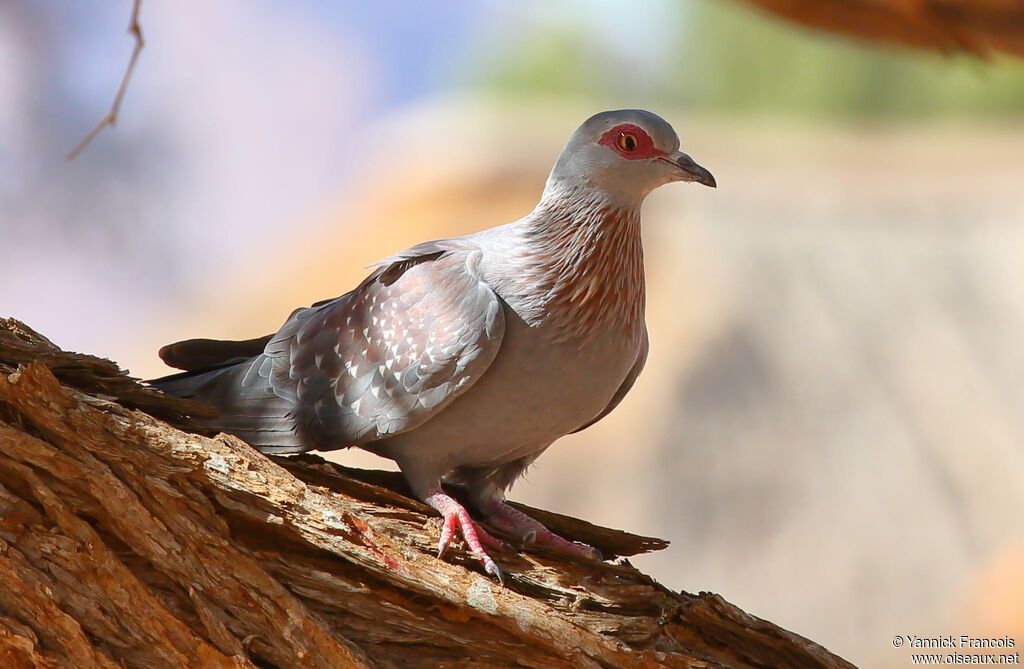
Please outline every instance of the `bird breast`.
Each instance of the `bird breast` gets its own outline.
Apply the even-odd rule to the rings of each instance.
[[[523,270],[518,276],[518,295],[529,297],[519,301],[530,306],[528,321],[550,324],[555,341],[574,341],[584,347],[600,332],[611,329],[626,333],[636,333],[643,325],[645,294],[643,256],[638,213],[605,208],[594,208],[584,217],[559,222],[535,235],[521,259]]]

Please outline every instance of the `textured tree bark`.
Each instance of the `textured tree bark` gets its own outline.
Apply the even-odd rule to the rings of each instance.
[[[715,594],[672,593],[625,562],[598,564],[571,562],[535,549],[500,552],[495,556],[507,572],[504,588],[486,577],[477,561],[456,548],[443,561],[433,557],[440,521],[426,506],[405,496],[400,477],[388,473],[347,470],[314,456],[270,460],[234,437],[204,435],[189,426],[187,417],[208,409],[162,395],[128,378],[110,361],[63,352],[16,320],[0,320],[0,667],[505,667],[847,667],[851,665],[810,641],[741,611]],[[588,542],[617,557],[665,547],[665,542],[598,527],[571,518],[529,510],[557,531]]]
[[[1024,57],[1024,3],[1011,0],[743,0],[781,17],[818,29],[845,34],[860,38],[946,52],[966,51],[981,55],[997,51]]]

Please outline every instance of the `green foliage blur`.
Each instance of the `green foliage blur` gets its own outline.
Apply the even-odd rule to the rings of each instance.
[[[520,41],[514,53],[502,52],[482,65],[485,87],[502,94],[571,96],[597,100],[642,94],[652,101],[680,106],[699,112],[755,113],[787,116],[854,119],[915,118],[1014,118],[1024,113],[1024,61],[1001,56],[947,55],[918,51],[816,31],[783,21],[741,3],[724,0],[678,0],[669,15],[674,22],[657,64],[637,68],[623,52],[607,47],[587,25],[565,23],[536,32],[524,48]]]

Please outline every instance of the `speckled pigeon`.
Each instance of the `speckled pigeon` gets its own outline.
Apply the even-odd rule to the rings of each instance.
[[[619,404],[644,366],[649,346],[644,318],[645,290],[640,227],[640,204],[652,189],[673,181],[692,181],[715,187],[714,177],[680,150],[675,130],[662,118],[640,109],[597,113],[575,131],[555,164],[537,207],[521,220],[462,237],[422,243],[376,263],[371,274],[350,293],[294,311],[276,334],[247,341],[188,340],[160,349],[165,363],[188,371],[151,382],[165,392],[217,405],[221,414],[207,425],[237,435],[265,453],[295,453],[357,446],[397,462],[415,495],[444,515],[438,554],[443,555],[458,525],[469,548],[500,581],[502,573],[484,549],[503,545],[472,520],[464,507],[442,490],[441,480],[463,484],[473,505],[495,526],[526,542],[534,541],[581,558],[601,559],[596,549],[557,536],[505,502],[504,492],[554,440],[594,424]]]

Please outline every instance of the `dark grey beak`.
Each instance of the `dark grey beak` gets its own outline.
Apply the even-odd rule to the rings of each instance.
[[[695,162],[691,157],[684,153],[677,151],[668,157],[669,161],[679,169],[682,173],[682,180],[696,182],[716,189],[716,181],[713,175],[706,169]]]

